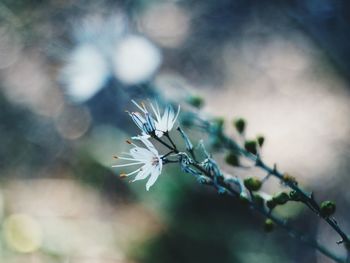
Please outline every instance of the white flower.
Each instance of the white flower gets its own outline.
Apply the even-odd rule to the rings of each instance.
[[[161,115],[160,110],[157,103],[155,108],[151,102],[150,104],[154,114],[155,118],[150,114],[144,104],[138,105],[133,99],[132,102],[143,112],[144,116],[137,112],[129,113],[136,125],[141,129],[143,133],[143,138],[146,135],[150,135],[153,131],[158,138],[162,137],[165,133],[170,131],[173,127],[179,114],[180,110],[180,104],[178,107],[177,113],[175,114],[174,110],[169,104],[164,111],[163,116]]]
[[[136,138],[141,141],[147,148],[141,147],[128,141],[128,143],[134,146],[134,147],[130,149],[129,153],[124,154],[129,156],[127,157],[115,157],[122,160],[130,161],[128,163],[117,165],[111,167],[124,167],[128,166],[141,165],[139,168],[127,174],[123,173],[119,176],[126,177],[137,173],[136,177],[132,180],[134,181],[146,179],[148,176],[149,178],[146,184],[147,192],[150,187],[154,184],[161,173],[163,164],[162,161],[162,156],[158,152],[151,142],[147,138],[141,137]]]

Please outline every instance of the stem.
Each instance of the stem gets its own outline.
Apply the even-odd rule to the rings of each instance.
[[[174,149],[177,149],[176,146],[173,141],[169,135],[168,131],[167,133],[166,131],[164,134],[167,138],[171,144]]]
[[[156,136],[151,136],[166,147],[173,152],[177,154],[178,153],[180,152],[175,148],[171,146]]]
[[[291,236],[296,238],[314,248],[329,258],[333,259],[335,262],[342,263],[348,263],[347,259],[340,258],[327,248],[322,245],[316,240],[308,236],[302,234],[297,231],[290,226],[283,220],[272,214],[271,211],[266,211],[266,209],[255,204],[253,200],[249,200],[250,206],[256,211],[266,217],[271,219],[275,224],[286,230]],[[235,197],[239,197],[239,193],[234,189],[233,189],[231,184],[227,183],[222,180],[216,180],[215,185],[213,182],[213,176],[206,171],[199,163],[195,161],[191,164],[202,173],[212,180],[211,185],[215,187],[219,186],[225,188],[230,195]],[[264,164],[262,161],[255,156],[241,148],[228,138],[226,136],[226,140],[230,140],[230,144],[232,143],[239,148],[242,153],[246,156],[257,163],[257,166],[261,168],[270,174],[277,176],[281,180],[283,180],[283,175],[276,170],[278,169],[273,169]],[[286,182],[288,186],[304,196],[304,197],[309,199],[311,205],[319,210],[319,207],[312,197],[306,193],[301,189],[294,184],[290,184],[290,182]],[[152,137],[169,149],[172,153],[180,153],[174,145],[173,147],[156,136]],[[344,235],[344,240],[348,240],[347,237],[341,230],[333,219],[326,218],[325,220],[330,222],[330,225]]]
[[[315,200],[312,195],[306,192],[302,189],[296,184],[290,181],[285,180],[282,173],[277,170],[276,167],[273,168],[267,165],[257,156],[247,151],[238,145],[231,139],[224,135],[222,135],[221,138],[223,141],[225,147],[231,150],[237,151],[249,159],[256,163],[256,166],[260,168],[269,174],[274,176],[302,196],[305,201],[305,203],[316,215],[324,220],[339,234],[342,239],[339,243],[343,243],[346,245],[350,244],[349,237],[345,233],[339,226],[334,218],[326,217],[322,217],[321,214],[320,207]]]
[[[216,134],[223,144],[225,148],[229,149],[242,155],[254,162],[255,162],[256,166],[260,168],[269,174],[277,178],[282,182],[302,196],[305,201],[304,203],[319,217],[321,218],[337,232],[341,238],[341,240],[337,242],[338,244],[343,243],[347,249],[350,247],[350,241],[349,237],[340,227],[335,219],[330,217],[322,217],[319,205],[315,200],[312,194],[306,192],[293,182],[285,180],[282,173],[279,172],[275,167],[273,168],[265,164],[260,158],[260,157],[249,152],[236,143],[236,142],[221,132],[220,134]],[[206,131],[210,133],[210,122],[205,120],[198,117],[197,119],[201,120],[203,125],[206,126]],[[350,250],[348,253],[350,254]]]
[[[336,255],[326,247],[322,245],[316,240],[297,231],[288,225],[286,221],[272,214],[270,210],[268,211],[259,205],[255,204],[253,200],[249,200],[249,204],[253,209],[267,218],[269,218],[277,225],[284,229],[293,237],[300,240],[302,242],[307,244],[320,252],[329,258],[333,259],[335,262],[342,263],[347,263],[346,259],[344,259]],[[239,197],[239,193],[233,189],[231,185],[223,181],[219,181],[218,184],[227,190],[230,196]],[[202,172],[209,177],[211,177],[203,168],[199,166],[201,172]],[[193,165],[197,168],[198,164]],[[215,184],[209,184],[215,187]]]

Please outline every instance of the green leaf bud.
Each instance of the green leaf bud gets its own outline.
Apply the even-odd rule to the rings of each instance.
[[[266,219],[264,223],[264,230],[267,232],[272,232],[274,230],[274,226],[275,226],[273,221],[270,219]]]
[[[283,176],[283,180],[286,182],[291,183],[295,185],[299,184],[298,183],[295,177],[287,173],[284,173]]]
[[[291,192],[290,190],[289,196],[290,200],[295,201],[302,201],[302,196],[294,190],[292,190]]]
[[[277,204],[276,203],[273,199],[269,199],[271,200],[267,200],[266,203],[267,207],[271,210],[276,207]]]
[[[262,207],[264,205],[264,201],[263,197],[262,197],[258,194],[254,193],[252,196],[253,202],[259,206],[260,207]]]
[[[261,135],[257,136],[257,142],[260,147],[262,147],[265,141],[265,137]]]
[[[257,145],[256,141],[252,140],[248,141],[246,141],[244,147],[247,151],[255,155],[257,154]]]
[[[234,153],[230,152],[225,156],[225,159],[226,163],[231,165],[234,166],[238,166],[240,165],[239,161],[239,157]]]
[[[334,214],[336,209],[336,205],[335,202],[331,201],[326,200],[328,201],[323,201],[321,204],[320,208],[321,212],[321,215],[325,217],[329,217],[330,215]]]
[[[236,129],[240,134],[244,133],[246,125],[246,123],[244,119],[240,118],[234,121],[234,125]]]
[[[289,200],[289,196],[286,192],[283,192],[279,193],[273,196],[273,199],[276,204],[281,205],[282,205],[288,202],[290,199]]]
[[[240,194],[239,197],[240,202],[245,205],[249,203],[249,201],[248,197],[244,194]]]
[[[204,103],[204,99],[202,97],[195,95],[191,96],[187,98],[187,103],[199,109],[203,107]]]
[[[262,184],[261,180],[257,179],[259,178],[254,177],[251,177],[244,179],[244,184],[247,189],[251,191],[257,191],[261,188]]]

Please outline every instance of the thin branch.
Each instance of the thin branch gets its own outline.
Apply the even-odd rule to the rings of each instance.
[[[282,173],[278,171],[277,167],[271,167],[267,165],[262,161],[260,157],[249,152],[243,148],[230,138],[222,132],[217,135],[223,144],[225,148],[238,153],[243,156],[249,159],[255,163],[257,167],[263,170],[267,173],[279,179],[279,180],[302,196],[304,202],[317,216],[321,218],[337,232],[341,238],[340,243],[344,243],[345,247],[350,246],[350,240],[348,235],[341,229],[336,220],[332,217],[325,217],[321,216],[321,212],[320,207],[313,197],[313,195],[307,192],[302,189],[294,182],[285,179]],[[202,124],[208,128],[206,130],[210,132],[211,131],[210,127],[211,125],[209,121],[202,119]]]

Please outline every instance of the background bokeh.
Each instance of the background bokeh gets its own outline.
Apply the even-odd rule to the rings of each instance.
[[[177,102],[186,110],[184,102],[190,94],[200,95],[205,99],[204,114],[226,118],[225,128],[230,135],[236,136],[231,124],[232,119],[243,116],[248,122],[247,138],[263,133],[267,139],[262,155],[270,165],[276,162],[281,169],[294,175],[303,186],[314,191],[317,200],[332,199],[337,202],[337,219],[346,232],[350,232],[349,210],[350,106],[350,3],[345,0],[291,0],[287,1],[217,0],[160,1],[156,0],[83,1],[75,0],[0,0],[0,247],[0,261],[9,263],[34,262],[94,263],[219,262],[253,263],[258,262],[332,262],[319,253],[290,237],[281,229],[266,234],[263,230],[263,219],[238,202],[197,184],[194,179],[182,173],[175,167],[167,167],[155,185],[147,193],[143,182],[130,183],[118,177],[119,170],[110,168],[116,162],[111,156],[128,149],[125,140],[138,132],[124,110],[133,107],[129,100],[152,98]],[[345,255],[344,249],[336,244],[338,237],[330,228],[298,204],[289,204],[277,212],[288,219],[292,225],[316,238],[341,255]],[[253,175],[264,176],[258,171],[228,167],[223,161],[224,151],[213,155],[226,170],[244,177]],[[272,193],[283,188],[273,180],[264,186],[264,191]],[[206,139],[205,133],[190,133],[194,140]]]

